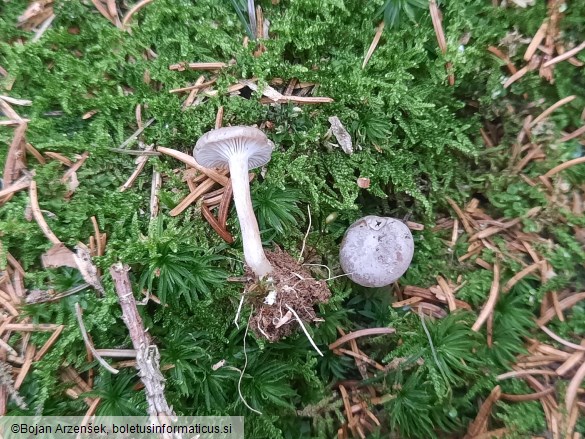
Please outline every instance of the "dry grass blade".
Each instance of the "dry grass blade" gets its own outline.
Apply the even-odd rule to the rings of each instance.
[[[122,26],[125,27],[127,26],[132,16],[142,8],[153,1],[154,0],[142,0],[137,3],[127,12],[122,21]]]
[[[488,398],[482,404],[474,421],[468,426],[466,438],[474,438],[483,431],[483,427],[487,421],[489,417],[494,403],[498,401],[501,395],[501,389],[498,384],[491,392]]]
[[[395,333],[395,328],[370,328],[356,331],[349,333],[341,337],[337,340],[329,345],[329,349],[332,350],[338,347],[351,340],[365,336],[374,335],[390,334]]]
[[[476,333],[487,320],[492,312],[495,306],[499,294],[500,274],[500,268],[497,259],[493,268],[493,280],[488,299],[481,312],[478,318],[472,327],[473,332],[474,330]]]
[[[378,44],[384,29],[385,25],[384,21],[382,21],[378,26],[373,40],[367,52],[362,65],[362,69],[364,69],[370,59]],[[288,95],[290,93],[284,93]]]
[[[585,41],[578,46],[550,60],[543,64],[543,67],[549,67],[553,65],[568,59],[572,57],[579,52],[584,49],[585,49]]]

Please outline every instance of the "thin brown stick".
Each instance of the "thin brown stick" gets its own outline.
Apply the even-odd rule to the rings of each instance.
[[[338,347],[351,340],[365,336],[374,335],[390,334],[395,333],[395,328],[369,328],[352,332],[345,335],[340,338],[329,345],[329,349],[332,350]]]
[[[50,158],[54,159],[69,167],[73,165],[73,162],[68,158],[60,153],[54,152],[48,151],[50,152],[45,152],[45,155]]]
[[[30,183],[30,179],[28,176],[27,178],[21,179],[21,181],[16,182],[0,190],[0,199],[7,195],[13,194],[19,191],[29,188]]]
[[[226,227],[227,219],[229,212],[229,208],[231,203],[233,192],[231,183],[231,179],[224,191],[223,196],[218,209],[218,221],[220,225],[225,229]]]
[[[82,166],[89,156],[89,152],[87,151],[82,154],[82,155],[79,160],[78,160],[74,163],[73,164],[62,177],[60,180],[64,184],[73,174],[74,173]]]
[[[549,67],[572,57],[579,52],[584,49],[585,49],[585,42],[584,42],[572,49],[548,61],[543,64],[543,67]]]
[[[154,0],[141,0],[141,1],[137,3],[127,12],[122,21],[122,26],[125,27],[127,26],[132,16],[142,8],[153,1]]]
[[[362,69],[364,69],[367,64],[368,63],[378,44],[384,29],[385,25],[384,21],[382,20],[378,26],[376,30],[376,32],[372,42],[367,52],[362,65]],[[286,93],[284,94],[288,95],[291,93]]]
[[[161,147],[157,147],[158,151],[164,154],[172,157],[198,170],[206,175],[211,179],[224,186],[228,185],[229,180],[228,178],[216,171],[202,166],[197,163],[193,157],[179,151],[174,150],[169,148]]]
[[[430,0],[429,6],[430,8],[430,13],[433,26],[439,47],[442,53],[445,54],[447,51],[447,46],[442,24],[441,14],[439,9],[435,0]]]
[[[29,187],[29,194],[32,214],[41,229],[50,242],[54,244],[62,244],[61,242],[51,230],[45,220],[42,214],[38,203],[36,182],[32,180]]]
[[[563,310],[570,308],[580,301],[585,299],[585,292],[580,292],[567,297],[559,302],[560,309]],[[554,307],[548,309],[537,321],[537,325],[544,325],[554,318],[556,311]]]
[[[138,157],[136,161],[137,166],[126,182],[120,188],[120,193],[128,189],[133,185],[135,181],[144,169],[147,163],[149,155],[144,155]],[[149,152],[153,150],[153,145],[148,145],[143,152]]]
[[[469,218],[467,216],[451,198],[447,197],[446,199],[447,201],[456,213],[459,218],[462,222],[464,228],[468,235],[472,236],[473,234],[473,230],[471,226]]]
[[[493,279],[488,299],[481,312],[478,318],[472,327],[473,331],[477,332],[486,321],[491,313],[492,313],[498,298],[500,287],[499,289],[500,279],[500,270],[499,263],[496,259],[493,269]]]
[[[445,295],[449,310],[451,312],[455,311],[457,308],[454,296],[452,290],[449,286],[445,279],[441,276],[437,276],[436,278],[438,282],[439,286]]]
[[[148,411],[151,416],[164,417],[175,415],[168,404],[164,394],[164,379],[160,371],[158,348],[152,342],[151,338],[145,329],[136,305],[128,275],[129,267],[119,262],[110,267],[110,273],[113,278],[123,316],[123,320],[128,328],[133,347],[137,351],[136,356],[137,367],[141,380],[145,387],[145,392],[149,408]]]
[[[32,365],[34,354],[35,356],[35,346],[31,344],[31,345],[27,346],[24,359],[24,362],[16,379],[14,383],[14,387],[17,391],[24,381]]]

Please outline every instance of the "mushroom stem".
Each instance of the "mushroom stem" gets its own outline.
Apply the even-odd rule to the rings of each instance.
[[[272,267],[265,254],[262,245],[258,224],[253,210],[250,193],[248,171],[249,171],[247,154],[233,154],[229,160],[230,177],[232,185],[233,196],[241,229],[245,261],[257,276],[261,278],[272,272]]]

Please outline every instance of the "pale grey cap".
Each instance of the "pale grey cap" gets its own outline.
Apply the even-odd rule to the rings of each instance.
[[[353,223],[346,232],[341,245],[340,254],[340,263],[343,270],[353,282],[366,287],[380,287],[391,284],[400,278],[407,270],[411,262],[414,251],[414,244],[411,232],[403,222],[393,218],[373,216],[366,216]]]
[[[224,168],[228,167],[230,157],[235,153],[244,153],[248,158],[248,168],[252,169],[263,166],[270,161],[271,155],[273,148],[273,144],[262,131],[255,127],[239,126],[227,127],[212,130],[203,135],[196,143],[193,153],[195,160],[202,166],[209,168]]]

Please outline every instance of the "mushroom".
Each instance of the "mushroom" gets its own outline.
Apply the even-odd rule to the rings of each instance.
[[[396,219],[386,217],[366,216],[353,223],[346,232],[341,245],[340,254],[341,268],[353,282],[366,287],[379,287],[391,284],[401,277],[407,270],[413,257],[414,247],[412,234],[404,223]]]
[[[244,256],[247,264],[260,279],[272,271],[272,267],[265,254],[262,245],[257,221],[253,209],[250,195],[248,171],[264,165],[270,161],[273,145],[263,132],[253,127],[235,126],[216,129],[206,133],[197,141],[193,153],[195,160],[201,165],[208,168],[229,168],[234,200],[242,234]]]

